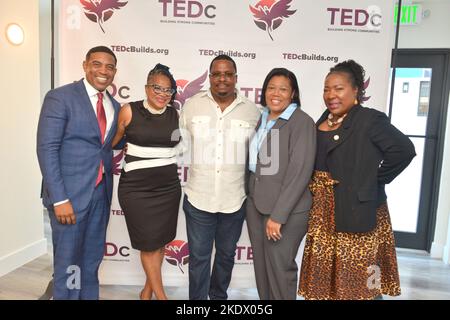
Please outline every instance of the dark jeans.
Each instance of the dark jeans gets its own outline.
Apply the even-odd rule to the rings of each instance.
[[[227,299],[227,291],[231,278],[237,243],[241,234],[243,222],[245,218],[245,201],[239,210],[233,213],[213,213],[200,210],[196,208],[190,203],[185,194],[183,204],[183,209],[185,213],[189,248],[189,300],[205,300],[209,297],[212,300]],[[212,271],[211,273],[211,258],[214,242],[216,251]]]

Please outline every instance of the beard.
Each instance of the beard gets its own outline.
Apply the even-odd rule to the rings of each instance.
[[[219,96],[224,97],[230,94],[230,92],[217,92],[218,97]]]

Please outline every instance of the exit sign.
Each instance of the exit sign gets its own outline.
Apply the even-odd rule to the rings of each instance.
[[[422,6],[419,4],[413,4],[409,5],[402,5],[401,8],[400,21],[400,25],[416,25],[420,23],[422,18]],[[398,15],[398,5],[395,5],[394,21],[395,25],[397,23]]]

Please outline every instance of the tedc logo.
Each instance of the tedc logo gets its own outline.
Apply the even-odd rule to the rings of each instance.
[[[169,16],[181,18],[198,18],[204,16],[210,19],[217,17],[215,13],[216,7],[213,5],[205,5],[198,1],[192,0],[159,0],[157,1],[163,5],[163,16],[165,17]]]
[[[157,0],[162,6],[162,17],[165,18],[160,20],[160,23],[174,23],[189,24],[193,25],[197,24],[204,25],[215,25],[216,11],[216,6],[214,5],[194,0]]]
[[[180,240],[174,240],[165,246],[165,257],[166,261],[172,265],[179,267],[180,271],[184,274],[182,266],[188,264],[189,260],[189,250],[188,243],[184,241]]]
[[[284,19],[284,18],[288,18],[298,10],[290,10],[290,4],[292,0],[261,0],[254,6],[249,5],[250,10],[254,17],[254,21],[257,26],[261,29],[268,32],[268,34],[273,42],[272,32],[280,26]]]
[[[208,70],[204,74],[194,80],[189,82],[188,80],[181,79],[176,81],[177,87],[177,93],[174,102],[173,106],[180,111],[182,107],[187,99],[191,97],[200,91],[203,87],[208,74]]]
[[[80,2],[83,6],[86,17],[94,23],[98,23],[101,29],[105,34],[105,31],[101,25],[108,20],[113,14],[114,10],[118,10],[126,5],[128,1],[124,2],[120,2],[120,0],[80,0]]]
[[[365,9],[341,8],[326,8],[330,16],[330,24],[334,28],[328,28],[329,31],[335,31],[366,32],[379,33],[382,25],[382,16],[380,7],[372,5]]]
[[[129,250],[130,252],[130,248],[127,246],[122,246],[115,243],[109,242],[105,242],[104,253],[104,257],[114,257],[118,256],[122,258],[128,258],[130,255]]]

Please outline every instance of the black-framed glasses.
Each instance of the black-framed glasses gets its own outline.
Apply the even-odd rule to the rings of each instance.
[[[210,74],[210,77],[214,79],[214,80],[218,80],[222,78],[223,76],[226,80],[230,80],[237,75],[233,72],[222,72],[224,73],[218,72],[214,72]]]
[[[151,87],[155,94],[162,94],[170,96],[174,94],[176,91],[175,89],[171,88],[164,88],[158,85],[154,84],[147,84],[146,87]]]

